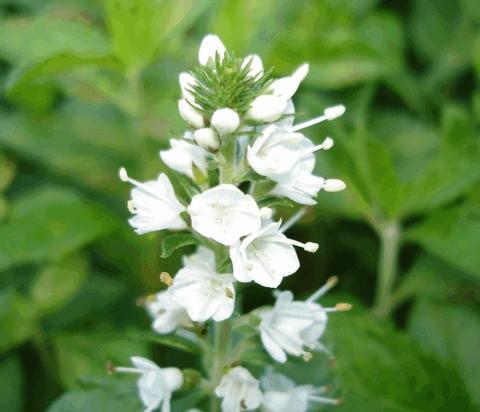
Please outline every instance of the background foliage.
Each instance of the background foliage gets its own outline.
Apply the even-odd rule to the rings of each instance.
[[[480,138],[480,7],[477,0],[263,0],[200,0],[0,0],[0,355],[0,411],[140,411],[133,379],[106,376],[105,363],[126,364],[130,355],[149,355],[165,365],[197,366],[196,348],[149,333],[149,321],[135,299],[160,289],[159,272],[175,272],[183,249],[168,259],[160,259],[160,235],[136,236],[126,224],[128,189],[117,179],[117,170],[124,165],[139,179],[153,178],[163,168],[157,152],[184,127],[175,107],[179,92],[177,74],[194,64],[198,42],[208,31],[220,35],[228,47],[240,53],[255,52],[262,55],[277,75],[285,75],[307,60],[312,68],[295,101],[302,119],[320,113],[326,105],[344,102],[349,112],[332,126],[309,129],[307,135],[320,142],[329,132],[337,144],[328,156],[319,158],[318,173],[345,179],[349,188],[340,194],[320,195],[318,204],[294,231],[293,237],[320,242],[321,248],[315,256],[302,254],[302,270],[281,285],[302,297],[334,273],[342,280],[331,300],[347,299],[356,305],[351,313],[332,316],[326,342],[338,358],[334,367],[320,355],[307,364],[295,362],[289,372],[301,382],[330,383],[345,402],[334,410],[342,412],[480,411],[480,315]],[[245,298],[245,308],[273,301],[269,293],[252,286]],[[190,390],[177,397],[173,407],[182,412],[203,396]],[[260,368],[264,359],[254,352],[248,362]]]

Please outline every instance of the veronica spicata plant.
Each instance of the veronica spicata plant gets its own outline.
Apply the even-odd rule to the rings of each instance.
[[[129,222],[138,235],[163,230],[175,232],[162,240],[171,249],[196,243],[197,251],[183,258],[183,266],[174,277],[162,272],[161,279],[169,287],[146,300],[146,308],[152,319],[152,329],[159,334],[169,334],[189,340],[201,348],[204,368],[196,373],[195,383],[210,400],[210,411],[235,412],[245,410],[304,412],[314,403],[336,404],[337,400],[323,396],[325,388],[297,385],[289,378],[274,372],[270,365],[258,376],[249,371],[244,355],[252,340],[260,342],[272,365],[287,362],[289,357],[302,357],[306,362],[317,352],[329,353],[320,340],[325,330],[329,313],[349,309],[351,305],[341,304],[326,308],[317,302],[337,281],[331,277],[325,285],[305,300],[296,300],[291,292],[276,290],[281,285],[283,278],[294,274],[300,266],[295,247],[315,254],[319,244],[289,238],[285,232],[303,216],[302,208],[284,224],[271,207],[277,199],[286,198],[300,205],[314,205],[319,190],[330,192],[343,190],[346,185],[342,181],[314,175],[315,152],[332,149],[333,141],[329,136],[319,146],[313,143],[302,133],[305,128],[340,117],[346,109],[341,105],[328,108],[316,118],[295,125],[295,110],[291,99],[310,69],[306,63],[286,77],[274,79],[256,54],[241,58],[228,51],[217,36],[209,35],[202,40],[199,52],[199,65],[190,72],[180,73],[179,80],[182,97],[178,103],[178,109],[187,126],[184,137],[170,140],[171,148],[160,152],[160,157],[175,175],[181,175],[184,189],[177,195],[169,178],[163,173],[153,180],[141,182],[130,177],[125,169],[120,170],[120,179],[133,185],[128,206],[133,216]],[[178,390],[191,388],[192,372],[170,367],[163,368],[148,360],[135,356],[130,359],[134,367],[114,367],[114,371],[138,374],[138,391],[146,411],[169,411],[172,394]],[[243,314],[237,296],[248,291],[244,284],[252,282],[274,290],[276,301],[273,307],[261,307]]]

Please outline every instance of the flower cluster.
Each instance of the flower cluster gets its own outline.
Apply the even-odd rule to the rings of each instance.
[[[166,274],[163,279],[169,287],[146,300],[146,308],[152,318],[152,327],[159,335],[199,330],[198,326],[214,320],[216,331],[233,317],[240,318],[242,314],[235,314],[238,283],[254,283],[272,289],[279,287],[284,277],[294,274],[300,266],[295,247],[315,254],[320,245],[288,238],[285,233],[303,214],[304,208],[283,224],[269,204],[282,197],[301,205],[314,205],[319,191],[333,192],[345,189],[344,181],[314,175],[315,152],[332,149],[333,141],[329,136],[317,146],[302,133],[305,128],[340,117],[346,109],[341,105],[327,108],[321,116],[295,125],[293,96],[308,73],[309,66],[305,63],[287,77],[274,79],[256,54],[241,59],[229,52],[217,36],[209,35],[203,39],[199,52],[199,66],[193,71],[179,75],[181,96],[177,107],[188,128],[183,137],[170,140],[170,149],[160,151],[160,158],[172,171],[188,177],[191,190],[183,197],[176,194],[170,179],[163,173],[155,180],[140,182],[130,177],[125,169],[120,169],[120,179],[133,185],[128,207],[133,216],[128,222],[138,234],[166,230],[192,233],[198,243],[197,251],[183,259],[183,266],[173,278]],[[284,363],[289,355],[309,359],[314,351],[329,352],[319,341],[326,328],[328,312],[348,310],[350,306],[344,303],[325,309],[316,301],[337,282],[333,277],[306,301],[294,300],[291,291],[276,291],[275,306],[254,311],[255,327],[263,347],[275,362]],[[311,402],[336,403],[322,396],[324,389],[309,385],[297,386],[287,378],[269,370],[259,381],[244,367],[231,365],[216,353],[220,348],[211,348],[210,358],[217,359],[208,374],[206,389],[214,397],[221,398],[221,410],[227,412],[260,409],[267,411],[307,411]],[[138,384],[141,399],[148,412],[161,407],[163,412],[169,411],[171,394],[182,386],[182,374],[177,368],[161,368],[147,359],[132,357],[133,368],[116,368],[114,370],[141,374]]]

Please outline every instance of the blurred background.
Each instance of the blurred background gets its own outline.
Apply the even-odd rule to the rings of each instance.
[[[0,0],[0,410],[12,412],[140,411],[133,379],[106,377],[106,361],[126,365],[130,355],[148,355],[163,365],[198,366],[194,347],[149,332],[150,322],[137,299],[160,290],[159,272],[176,272],[183,249],[167,259],[160,259],[161,233],[137,237],[128,225],[126,204],[129,188],[116,177],[120,165],[140,180],[151,179],[164,169],[157,152],[173,137],[181,136],[184,126],[177,112],[178,73],[196,65],[198,43],[206,33],[215,33],[237,54],[259,53],[277,77],[289,74],[302,63],[310,62],[310,73],[295,97],[299,121],[320,114],[327,105],[345,103],[348,113],[336,122],[307,129],[307,136],[319,142],[329,135],[336,141],[333,150],[318,156],[318,175],[343,178],[349,186],[342,194],[320,194],[318,202],[289,236],[321,243],[316,255],[301,253],[302,269],[282,284],[302,299],[335,274],[341,281],[325,302],[349,301],[355,305],[351,313],[331,315],[325,344],[337,355],[335,364],[318,355],[310,363],[293,362],[288,372],[300,382],[332,385],[334,395],[345,399],[334,411],[367,412],[480,411],[480,138],[480,5],[478,0],[221,0]],[[251,286],[244,295],[245,309],[273,302],[270,291]],[[185,411],[202,397],[192,390],[174,403],[174,410]],[[296,210],[286,207],[278,213],[286,218]]]

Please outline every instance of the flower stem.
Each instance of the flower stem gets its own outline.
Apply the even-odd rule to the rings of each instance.
[[[398,269],[398,257],[400,245],[401,227],[396,221],[387,221],[377,225],[377,229],[380,239],[380,253],[378,265],[378,275],[376,297],[374,312],[378,318],[385,318],[389,316],[391,307],[390,303]]]
[[[236,172],[236,141],[235,136],[229,135],[223,137],[221,149],[220,153],[221,157],[219,160],[220,183],[223,184],[234,183],[234,179]]]

